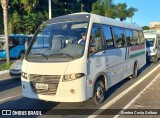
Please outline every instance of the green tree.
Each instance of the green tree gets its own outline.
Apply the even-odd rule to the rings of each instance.
[[[126,19],[128,17],[133,18],[131,17],[135,14],[134,13],[138,11],[138,9],[131,7],[127,9],[127,4],[125,3],[121,3],[115,4],[114,5],[113,0],[97,0],[97,2],[95,2],[92,6],[92,13],[99,14],[99,15],[106,16],[112,18],[118,18],[122,21]]]
[[[92,13],[97,14],[104,16],[105,16],[106,7],[105,6],[105,2],[102,2],[101,4],[101,0],[97,0],[97,2],[95,2],[92,6]]]
[[[127,7],[126,3],[117,3],[119,4],[115,5],[116,13],[116,17],[120,19],[120,21],[122,21],[126,19],[127,17],[128,12],[127,11]]]
[[[48,19],[48,1],[42,0],[34,0],[30,1],[26,0],[11,0],[10,5],[9,13],[10,11],[9,20],[9,32],[12,33],[18,33],[33,34],[39,25],[44,21]]]
[[[92,10],[92,4],[96,2],[98,0],[78,0],[78,3],[81,3],[83,6],[83,11],[86,12],[90,13]]]
[[[151,28],[147,26],[143,26],[142,29],[145,30],[149,30]]]
[[[139,11],[137,10],[139,9],[131,7],[129,8],[128,8],[127,12],[127,16],[130,17],[131,21],[132,24],[132,16],[134,16],[134,13]]]
[[[9,0],[8,18],[9,26],[9,33],[16,33],[33,34],[38,27],[41,23],[48,19],[48,0]],[[92,4],[97,0],[52,0],[52,17],[56,17],[59,16],[73,13],[80,12],[82,7],[84,12],[91,12],[91,8]],[[2,8],[0,8],[0,23],[1,21],[3,16],[2,15]],[[0,34],[2,30],[3,32],[3,25],[1,22],[0,27]]]

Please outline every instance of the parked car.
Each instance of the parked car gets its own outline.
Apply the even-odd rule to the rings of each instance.
[[[21,71],[23,59],[19,59],[21,60],[16,60],[11,66],[9,72],[11,77],[20,77],[21,75]]]

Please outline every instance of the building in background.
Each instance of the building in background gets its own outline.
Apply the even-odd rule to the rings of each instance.
[[[160,22],[150,22],[150,29],[152,30],[156,30],[158,34],[159,32],[160,34]]]

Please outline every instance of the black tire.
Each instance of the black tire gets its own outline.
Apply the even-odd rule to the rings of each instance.
[[[101,80],[97,80],[94,87],[94,95],[92,99],[96,105],[100,105],[104,100],[105,96],[105,86],[103,81]]]
[[[21,51],[19,57],[19,58],[23,58],[25,54],[25,52],[23,51]]]
[[[156,55],[155,57],[155,61],[152,63],[157,64],[158,62],[158,56]]]
[[[139,67],[137,63],[135,63],[134,66],[132,78],[135,79],[138,77],[139,71]]]

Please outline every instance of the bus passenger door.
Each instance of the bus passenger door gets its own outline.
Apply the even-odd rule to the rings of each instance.
[[[87,79],[87,98],[89,98],[93,96],[94,83],[98,76],[100,76],[101,73],[105,71],[106,67],[105,64],[106,66],[105,54],[103,50],[103,45],[101,31],[101,26],[97,24],[94,24],[92,28],[91,36],[90,39],[89,48],[87,64],[87,76],[88,74]]]

